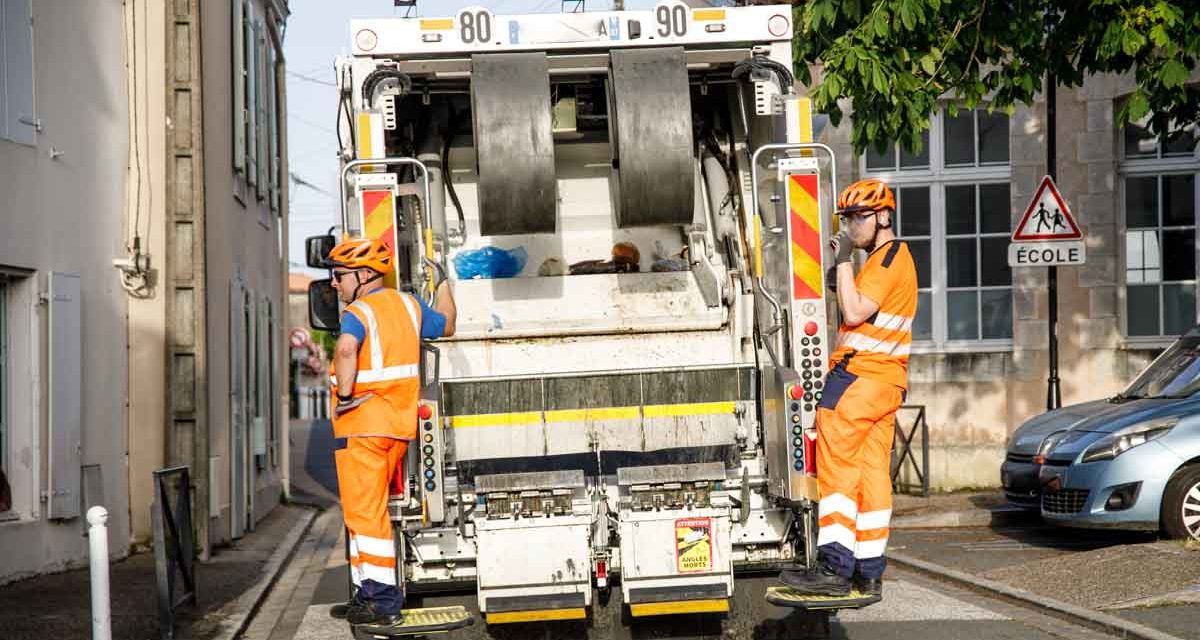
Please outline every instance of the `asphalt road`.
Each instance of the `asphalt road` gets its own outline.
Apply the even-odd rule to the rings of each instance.
[[[773,576],[739,577],[731,613],[723,616],[674,616],[630,620],[616,590],[607,603],[594,606],[588,621],[521,625],[476,625],[445,637],[478,640],[585,638],[623,640],[659,638],[688,639],[760,640],[811,638],[969,640],[1066,638],[1088,640],[1108,637],[1023,608],[931,580],[893,567],[886,578],[884,602],[859,611],[844,611],[828,620],[771,606],[763,598],[766,588],[775,583]],[[1035,517],[1024,523],[1003,528],[960,528],[933,530],[893,530],[892,547],[911,555],[973,574],[997,578],[1026,587],[1050,589],[1055,597],[1089,606],[1165,590],[1153,580],[1183,586],[1200,583],[1200,553],[1192,551],[1177,558],[1151,535],[1065,530],[1045,526]],[[328,606],[348,599],[340,512],[335,509],[319,518],[244,640],[351,640],[349,626],[328,616]],[[326,504],[336,499],[336,477],[333,470],[331,432],[327,422],[295,422],[291,428],[293,487]],[[1200,637],[1200,608],[1195,605],[1109,611],[1182,637]],[[474,593],[416,599],[411,606],[442,606],[459,603],[477,615]],[[1086,558],[1100,557],[1107,569],[1093,571]]]
[[[655,638],[722,640],[763,640],[831,637],[836,639],[875,640],[926,638],[931,640],[1070,639],[1097,640],[1106,637],[1045,616],[892,568],[885,583],[885,601],[860,611],[844,611],[830,619],[827,636],[821,619],[768,605],[762,597],[767,586],[775,583],[772,576],[739,578],[731,614],[723,616],[677,616],[632,620],[624,615],[617,589],[606,605],[596,605],[587,621],[575,622],[488,626],[481,623],[445,637],[468,640],[563,639],[641,640]],[[338,511],[334,510],[322,515],[263,609],[276,617],[267,624],[256,621],[245,640],[351,640],[351,635],[346,623],[328,617],[329,606],[347,599],[346,569]],[[429,597],[411,603],[415,606],[463,605],[476,612],[474,593]]]

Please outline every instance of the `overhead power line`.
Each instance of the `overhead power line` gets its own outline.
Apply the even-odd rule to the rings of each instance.
[[[294,71],[288,70],[287,73],[290,76],[298,79],[304,81],[330,87],[336,87],[337,85],[332,81],[314,77]]]

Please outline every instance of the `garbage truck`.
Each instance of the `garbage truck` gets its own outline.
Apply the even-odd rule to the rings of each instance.
[[[627,619],[686,614],[728,614],[740,578],[813,562],[815,543],[814,419],[829,355],[833,307],[824,287],[837,177],[833,152],[815,141],[811,103],[797,93],[792,70],[793,13],[789,4],[702,8],[666,0],[647,10],[501,15],[476,5],[450,16],[353,20],[350,55],[337,60],[341,235],[383,238],[398,256],[391,285],[429,298],[437,281],[450,278],[458,308],[457,333],[424,346],[418,439],[397,473],[391,502],[400,577],[409,594],[472,591],[487,625],[582,619],[615,602]],[[310,317],[316,329],[337,330],[338,310],[327,281],[316,281],[311,292]],[[308,264],[320,268],[333,236],[309,238]]]

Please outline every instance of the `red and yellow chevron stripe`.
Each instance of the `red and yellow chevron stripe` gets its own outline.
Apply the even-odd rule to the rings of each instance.
[[[363,216],[363,233],[364,237],[382,240],[392,251],[395,256],[394,236],[395,214],[395,197],[390,189],[373,189],[360,192],[360,204]],[[385,284],[391,285],[394,281],[394,271],[385,278]]]
[[[814,174],[797,174],[789,176],[788,194],[791,223],[793,298],[797,300],[817,299],[822,297],[822,250],[821,246],[818,189],[818,176]]]

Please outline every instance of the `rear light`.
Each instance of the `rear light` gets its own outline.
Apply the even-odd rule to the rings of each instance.
[[[602,580],[607,578],[607,563],[604,561],[597,561],[596,566],[596,574],[597,578]]]
[[[787,35],[790,25],[788,18],[782,15],[776,14],[769,19],[768,24],[768,30],[774,37],[782,37]]]
[[[373,31],[369,29],[362,29],[355,36],[355,42],[360,51],[368,52],[374,50],[378,45],[378,35]]]

